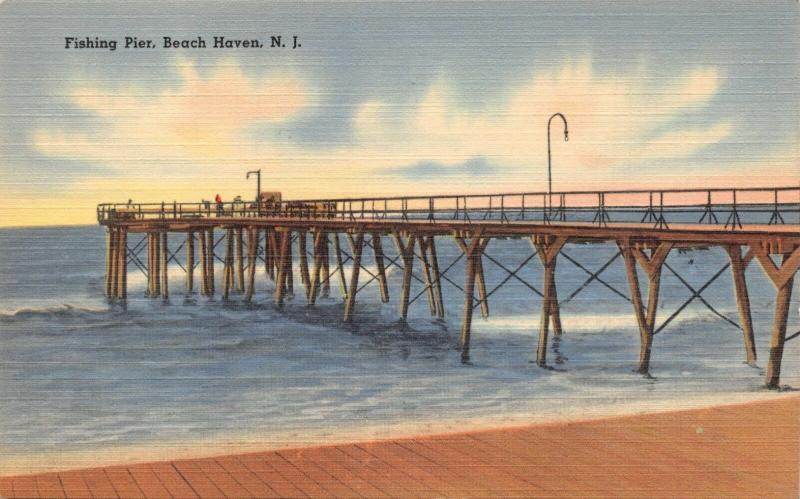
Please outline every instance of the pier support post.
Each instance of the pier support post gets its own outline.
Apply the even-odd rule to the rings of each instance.
[[[161,292],[161,247],[160,232],[153,232],[153,239],[154,263],[153,272],[153,290],[150,296],[154,298],[160,296]]]
[[[618,243],[625,263],[633,305],[640,332],[640,338],[641,342],[639,364],[637,371],[641,374],[648,375],[654,332],[662,267],[673,245],[672,243],[663,242],[651,251],[650,257],[646,256],[642,250],[632,245],[630,241],[626,240]],[[648,278],[648,295],[646,309],[642,299],[636,268],[637,261],[646,273]]]
[[[147,238],[147,286],[145,292],[145,297],[151,297],[154,289],[153,283],[154,265],[154,260],[155,260],[153,252],[154,251],[153,238],[153,232],[148,232],[146,236]]]
[[[382,303],[389,303],[389,295],[388,286],[385,269],[384,253],[382,247],[381,233],[377,232],[373,232],[371,235],[371,239],[376,267],[378,280]]]
[[[435,297],[434,286],[430,264],[428,256],[428,241],[425,236],[421,236],[418,240],[418,244],[420,252],[419,258],[422,265],[425,288],[430,311],[432,317],[437,317],[437,303]]]
[[[208,292],[208,296],[213,298],[215,291],[215,244],[214,231],[213,227],[208,229],[207,236],[207,275],[208,281],[207,286]]]
[[[116,263],[117,251],[116,247],[117,243],[117,230],[113,228],[109,228],[107,242],[108,246],[107,251],[107,264],[106,287],[106,295],[108,299],[114,299],[116,292]]]
[[[430,236],[427,245],[430,255],[430,260],[434,282],[434,290],[436,301],[438,318],[443,320],[445,317],[445,312],[443,302],[441,279],[441,274],[439,268],[438,259],[435,241],[435,236]]]
[[[267,228],[265,231],[265,264],[267,275],[274,283],[276,279],[276,258],[279,252],[279,247],[276,234],[274,228]]]
[[[484,272],[482,262],[482,255],[487,243],[490,239],[486,239],[484,243],[482,243],[481,252],[476,258],[476,281],[480,306],[481,310],[481,314],[484,319],[489,317],[489,307],[487,293],[486,289]]]
[[[297,234],[298,240],[299,266],[301,281],[305,290],[307,300],[310,300],[311,292],[311,284],[308,265],[307,250],[307,245],[306,230],[298,230]],[[314,245],[314,251],[316,254],[316,245]]]
[[[413,233],[409,234],[404,242],[404,236],[398,232],[394,232],[393,235],[398,252],[403,262],[403,275],[400,302],[400,315],[402,320],[406,321],[408,312],[411,280],[413,271],[414,251],[417,236]]]
[[[765,384],[768,389],[779,389],[780,373],[785,340],[789,308],[794,280],[794,276],[800,266],[800,245],[789,252],[782,253],[781,266],[776,265],[771,259],[767,250],[759,243],[754,243],[751,248],[765,272],[777,290],[774,319],[771,336],[769,361],[768,363]]]
[[[186,294],[191,296],[194,292],[193,288],[194,284],[194,261],[195,257],[194,242],[194,231],[187,231],[186,248]]]
[[[245,290],[244,275],[244,240],[243,227],[238,227],[236,230],[236,263],[237,285],[236,289],[238,293],[243,293]]]
[[[531,241],[536,249],[544,270],[544,277],[542,307],[540,318],[539,339],[537,349],[537,366],[546,368],[546,358],[549,327],[552,321],[555,336],[562,335],[560,319],[560,314],[556,291],[555,272],[558,255],[567,241],[567,237],[541,236],[532,236]]]
[[[352,248],[353,254],[353,267],[345,303],[344,316],[343,318],[344,322],[351,322],[352,320],[356,296],[358,288],[358,282],[361,265],[361,260],[363,247],[364,233],[359,231],[354,238],[349,233],[347,236]]]
[[[285,279],[286,291],[286,296],[289,300],[294,297],[294,288],[293,253],[293,248],[292,233],[290,229],[282,235],[288,239],[288,244]]]
[[[757,358],[751,314],[751,309],[745,273],[748,264],[753,254],[749,253],[747,258],[742,257],[740,245],[730,245],[725,247],[730,259],[733,282],[743,337],[746,359],[747,364],[754,364]]]
[[[465,297],[460,342],[462,363],[469,363],[470,355],[471,326],[472,318],[475,282],[476,281],[477,261],[480,256],[483,247],[488,241],[481,241],[482,229],[478,229],[472,236],[472,240],[468,242],[465,238],[455,234],[455,241],[464,254],[466,259],[466,279],[464,291]]]
[[[226,244],[226,250],[224,259],[223,282],[223,300],[227,301],[234,284],[234,247],[235,229],[229,227],[226,232],[226,236],[225,240]]]
[[[338,232],[334,234],[334,249],[336,261],[336,271],[340,278],[340,283],[341,293],[344,300],[348,299],[347,298],[348,292],[347,284],[343,268],[343,263],[340,244],[339,236]]]
[[[286,289],[286,281],[288,268],[291,264],[291,254],[289,250],[291,243],[290,232],[286,231],[276,235],[279,242],[279,251],[277,263],[277,274],[275,284],[275,300],[276,304],[279,308],[283,307]]]
[[[254,292],[257,261],[257,250],[259,238],[259,229],[256,227],[248,227],[248,274],[245,301],[251,303]]]
[[[322,297],[327,299],[330,295],[330,281],[331,279],[329,253],[329,244],[328,233],[324,232],[322,236],[322,272],[325,277],[322,283]]]
[[[311,284],[307,298],[309,305],[314,305],[318,296],[321,279],[320,280],[323,261],[323,237],[326,237],[325,233],[318,229],[314,234],[313,241],[313,249],[314,261],[313,274],[310,278]]]
[[[113,261],[113,248],[111,243],[112,235],[112,229],[107,228],[105,236],[106,244],[104,286],[104,290],[106,297],[110,297],[111,283],[112,277],[111,277]]]
[[[161,290],[164,301],[168,301],[169,297],[168,274],[169,255],[168,250],[168,232],[166,227],[161,234],[161,255],[160,260],[162,268],[162,279]]]
[[[208,265],[206,233],[204,229],[198,232],[200,244],[200,259],[201,281],[200,285],[201,289],[201,294],[207,297],[209,293],[208,286],[208,280],[207,269]]]
[[[124,301],[127,297],[127,230],[124,228],[120,228],[118,232],[118,255],[116,259],[118,266],[117,290],[116,297]]]

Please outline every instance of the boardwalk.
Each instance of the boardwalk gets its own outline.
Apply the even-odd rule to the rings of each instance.
[[[800,483],[800,396],[781,397],[776,400],[695,410],[622,417],[566,424],[555,423],[477,432],[309,448],[81,470],[0,479],[0,494],[4,497],[470,497],[605,497],[797,497]]]
[[[170,300],[169,265],[178,265],[186,272],[184,295],[220,296],[229,301],[238,293],[246,303],[253,299],[258,266],[263,262],[264,274],[273,282],[275,303],[279,308],[294,291],[295,261],[308,305],[314,306],[318,296],[329,296],[332,282],[340,281],[343,323],[352,322],[358,294],[365,288],[364,274],[377,281],[382,303],[390,300],[385,267],[395,264],[402,272],[398,316],[405,322],[411,304],[425,294],[432,318],[445,319],[443,288],[454,289],[464,297],[460,344],[462,362],[469,363],[473,309],[488,317],[490,296],[509,279],[516,278],[523,265],[541,263],[544,282],[524,284],[541,298],[537,365],[547,368],[548,334],[562,335],[561,314],[556,269],[557,261],[567,258],[594,279],[631,303],[641,339],[638,372],[648,375],[654,336],[684,308],[657,324],[662,269],[666,267],[693,292],[692,301],[726,269],[731,270],[739,319],[737,323],[712,309],[717,316],[741,330],[746,362],[754,363],[757,359],[746,274],[750,262],[757,262],[777,290],[765,386],[779,388],[784,343],[800,336],[786,330],[795,273],[800,269],[800,187],[771,188],[537,193],[300,200],[283,200],[278,192],[263,193],[257,201],[220,203],[99,204],[98,221],[108,230],[105,290],[110,300],[126,303],[128,266],[142,272],[147,280],[146,297]],[[730,261],[704,285],[695,290],[666,262],[671,251],[692,251],[712,247],[723,248]],[[570,244],[610,244],[619,250],[601,269],[590,269],[561,251]],[[503,256],[492,257],[487,247],[499,249],[506,239],[529,239],[533,253],[515,271],[502,263]],[[620,256],[627,276],[630,297],[601,280],[599,274]],[[452,237],[462,252],[446,269],[440,266],[436,241]],[[494,289],[487,288],[484,267],[485,259],[501,267],[509,276]],[[447,275],[463,259],[463,278]],[[416,296],[411,297],[414,278],[425,286]],[[394,259],[385,250],[393,243],[397,250]],[[180,246],[169,246],[178,235]],[[141,237],[129,245],[128,238]]]

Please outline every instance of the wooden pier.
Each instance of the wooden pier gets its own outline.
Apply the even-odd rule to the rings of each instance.
[[[172,261],[185,270],[185,295],[216,296],[215,262],[222,261],[221,299],[251,301],[255,292],[257,267],[263,262],[265,275],[274,282],[274,301],[279,308],[295,293],[294,254],[299,255],[299,283],[309,305],[330,292],[330,280],[338,280],[344,300],[342,320],[352,322],[355,313],[365,252],[372,253],[381,301],[389,302],[385,241],[394,241],[398,257],[390,262],[403,270],[399,304],[399,319],[408,318],[414,265],[419,265],[431,317],[445,319],[442,282],[449,282],[465,295],[460,340],[462,361],[469,362],[472,316],[477,307],[485,318],[491,312],[483,265],[488,245],[501,245],[504,239],[528,239],[537,257],[545,273],[541,287],[541,303],[537,364],[547,367],[548,334],[562,335],[562,328],[555,270],[564,246],[572,244],[611,244],[617,247],[627,274],[632,305],[641,340],[638,372],[648,374],[656,323],[661,275],[671,251],[721,246],[728,253],[746,359],[750,364],[757,359],[745,270],[755,259],[777,290],[766,381],[767,387],[778,388],[784,343],[799,336],[800,332],[787,336],[787,323],[794,277],[800,267],[800,186],[750,189],[690,189],[666,191],[628,191],[535,193],[266,201],[222,203],[99,204],[98,221],[108,229],[105,290],[109,299],[124,301],[127,297],[127,271],[132,265],[147,275],[146,297],[170,300],[169,266]],[[453,238],[463,254],[465,279],[463,285],[455,283],[439,265],[436,242],[445,237]],[[182,263],[169,249],[169,240],[180,237],[187,253]],[[132,246],[129,235],[145,235]],[[346,276],[343,254],[352,265]],[[195,281],[195,267],[200,267],[199,283]],[[506,272],[513,278],[520,269]],[[600,272],[588,272],[596,280]]]

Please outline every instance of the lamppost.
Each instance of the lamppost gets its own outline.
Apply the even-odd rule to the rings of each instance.
[[[249,171],[246,175],[246,179],[249,179],[251,174],[256,174],[257,179],[256,204],[257,209],[260,213],[260,204],[261,198],[260,200],[261,186],[261,169],[257,169],[259,170]]]
[[[566,143],[569,139],[568,132],[568,128],[567,121],[563,114],[557,112],[550,117],[548,121],[547,133],[548,147],[548,198],[550,202],[550,211],[552,211],[552,189],[551,156],[550,126],[553,119],[557,116],[563,120],[564,124],[564,139]]]

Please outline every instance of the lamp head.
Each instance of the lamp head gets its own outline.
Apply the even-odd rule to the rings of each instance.
[[[564,138],[565,142],[568,142],[569,138],[568,129],[565,128],[564,134]]]

